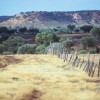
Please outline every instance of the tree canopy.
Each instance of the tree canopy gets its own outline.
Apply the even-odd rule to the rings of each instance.
[[[59,39],[56,35],[57,34],[51,33],[53,34],[45,32],[42,32],[36,35],[36,39],[35,39],[38,44],[42,44],[49,45],[51,41],[52,44],[52,42],[56,42],[60,40]]]

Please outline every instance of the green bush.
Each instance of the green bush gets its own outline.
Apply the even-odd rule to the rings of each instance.
[[[86,53],[95,54],[96,53],[96,49],[91,49],[89,50],[83,50],[79,51],[79,54],[88,54]]]
[[[56,42],[60,40],[59,39],[56,35],[57,34],[45,32],[40,32],[42,33],[37,34],[35,39],[36,41],[36,43],[41,44],[49,45],[51,41],[52,44],[52,42]]]
[[[43,54],[45,52],[45,48],[46,48],[45,44],[37,46],[36,51],[37,54]]]
[[[4,50],[3,55],[9,55],[13,54],[13,52],[5,51]]]
[[[71,48],[73,45],[73,41],[68,39],[64,41],[63,40],[62,45],[68,50],[66,51],[70,52]]]
[[[82,37],[81,41],[80,42],[84,50],[85,49],[87,48],[85,47],[94,47],[96,42],[96,38],[92,36],[88,37]]]
[[[89,52],[91,54],[95,54],[96,53],[96,49],[90,49]]]
[[[73,43],[72,40],[66,39],[68,40],[66,40],[61,43],[65,46],[63,47],[70,48],[72,45],[73,47]]]
[[[89,52],[86,50],[81,50],[80,49],[79,54],[87,54]]]
[[[60,38],[59,42],[61,43],[66,40],[64,38]]]
[[[36,46],[35,44],[25,44],[21,46],[18,48],[18,49],[17,53],[20,54],[35,54]]]
[[[7,49],[7,51],[15,53],[17,53],[18,47],[24,44],[25,40],[21,37],[11,37],[3,43],[4,45]]]

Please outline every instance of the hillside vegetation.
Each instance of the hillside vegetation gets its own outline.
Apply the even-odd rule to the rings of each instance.
[[[42,11],[38,12],[34,12],[34,11],[32,12],[28,12],[17,14],[12,18],[8,20],[1,23],[0,22],[0,26],[15,27],[27,27],[27,28],[31,27],[42,28],[40,29],[44,28],[48,28],[61,27],[65,27],[70,24],[73,24],[78,26],[82,25],[80,26],[85,25],[96,25],[96,26],[100,25],[100,11],[80,11],[64,12],[40,12]]]

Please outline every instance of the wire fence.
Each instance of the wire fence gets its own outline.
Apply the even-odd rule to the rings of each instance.
[[[71,63],[73,67],[78,67],[82,69],[84,71],[91,77],[100,77],[100,54],[98,54],[99,58],[98,56],[98,60],[95,55],[96,54],[83,54],[81,55],[80,53],[79,55],[77,51],[74,51],[71,53],[68,52],[70,51],[64,48],[59,46],[56,48],[52,46],[50,47],[46,50],[47,55],[48,54],[57,55],[58,57],[59,58],[63,60],[65,62],[70,62]]]

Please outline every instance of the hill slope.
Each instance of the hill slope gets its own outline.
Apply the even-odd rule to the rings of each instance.
[[[8,20],[14,16],[0,16],[0,23],[1,23]]]
[[[12,18],[4,22],[0,23],[0,26],[15,27],[25,27],[23,26],[30,27],[45,28],[61,27],[61,26],[65,27],[69,24],[82,25],[100,25],[100,11],[73,11],[69,12],[31,12],[21,13],[16,15]]]

